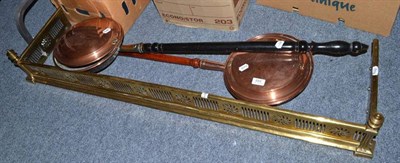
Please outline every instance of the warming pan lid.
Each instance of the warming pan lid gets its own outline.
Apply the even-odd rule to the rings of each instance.
[[[226,63],[226,66],[224,74],[224,80],[228,90],[234,96],[239,99],[252,102],[270,105],[277,105],[292,99],[303,91],[308,84],[312,74],[313,68],[313,61],[312,54],[308,52],[300,53],[288,51],[283,52],[261,53],[235,52],[230,55]],[[260,35],[250,39],[249,41],[298,41],[297,39],[291,36],[283,34],[268,34],[264,35]]]
[[[119,47],[122,42],[123,36],[123,32],[122,28],[118,23],[111,19],[107,18],[93,18],[81,22],[71,27],[59,40],[57,44],[53,53],[56,64],[66,67],[73,68],[80,68],[88,66],[93,68],[93,64],[99,65],[106,61],[113,56]]]

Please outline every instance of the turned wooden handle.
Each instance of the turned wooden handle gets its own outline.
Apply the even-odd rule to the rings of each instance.
[[[189,66],[190,66],[194,68],[206,69],[208,70],[223,71],[225,67],[225,65],[220,63],[196,58],[191,58],[181,57],[157,53],[142,53],[124,52],[120,52],[119,55],[122,56],[132,57],[137,58],[155,61],[167,63]]]
[[[258,41],[236,42],[203,42],[181,43],[143,43],[127,45],[122,45],[120,51],[123,52],[154,53],[184,54],[229,54],[233,52],[271,52],[283,51],[306,52],[311,52],[314,54],[321,54],[338,57],[340,56],[349,55],[355,56],[366,53],[369,46],[356,41],[351,43],[343,41],[337,41],[325,42],[321,43],[313,42],[309,43],[303,40],[295,42],[291,41]],[[265,53],[270,54],[272,53]]]

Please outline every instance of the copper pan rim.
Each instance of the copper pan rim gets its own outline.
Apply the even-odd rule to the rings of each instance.
[[[103,70],[113,63],[113,62],[116,58],[117,57],[119,48],[116,48],[106,56],[102,58],[96,62],[86,65],[79,67],[72,67],[65,65],[61,63],[54,57],[53,58],[55,65],[60,68],[69,71],[77,71],[81,72],[83,71],[87,71],[95,73],[99,72]]]

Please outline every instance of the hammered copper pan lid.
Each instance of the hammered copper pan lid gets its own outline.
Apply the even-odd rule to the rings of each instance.
[[[252,102],[270,105],[277,105],[292,99],[304,90],[308,83],[311,77],[313,69],[313,61],[311,53],[300,53],[288,51],[283,52],[265,53],[257,53],[235,52],[230,55],[226,63],[226,67],[224,73],[224,80],[228,90],[234,96],[239,99]],[[248,41],[298,41],[297,39],[291,36],[282,34],[268,34],[257,36]]]
[[[107,18],[96,18],[83,21],[71,27],[59,40],[53,52],[55,64],[63,69],[72,70],[77,70],[86,71],[100,66],[104,67],[106,63],[110,64],[109,60],[115,58],[116,52],[122,43],[123,35],[122,27],[118,23],[111,19]]]

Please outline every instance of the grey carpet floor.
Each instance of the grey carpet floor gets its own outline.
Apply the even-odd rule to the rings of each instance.
[[[287,33],[303,40],[322,42],[334,40],[357,41],[369,44],[376,38],[380,40],[380,60],[379,109],[385,116],[385,123],[376,139],[377,143],[373,160],[356,157],[349,151],[282,137],[232,126],[165,112],[127,103],[81,93],[40,84],[32,84],[25,81],[26,75],[9,61],[4,53],[8,49],[14,49],[20,54],[27,45],[19,34],[14,24],[14,13],[19,2],[10,0],[1,0],[0,5],[1,34],[0,45],[1,49],[0,112],[0,162],[371,162],[398,162],[400,158],[399,148],[400,142],[397,129],[400,125],[399,99],[400,95],[399,57],[400,51],[400,16],[398,15],[390,37],[385,37],[295,14],[257,5],[251,1],[239,31],[233,32],[186,28],[163,23],[152,2],[146,9],[143,14],[124,39],[125,43],[147,42],[241,41],[265,33]],[[322,56],[314,56],[314,73],[308,86],[299,96],[279,107],[292,110],[314,114],[357,123],[365,122],[368,105],[368,93],[371,57],[369,49],[368,54],[357,57],[348,56],[337,58]],[[225,88],[221,72],[198,70],[192,68],[123,57],[118,57],[115,62],[102,73],[117,76],[218,95],[233,98]],[[55,10],[48,0],[41,0],[31,9],[26,18],[26,23],[31,33],[36,34]],[[192,56],[223,62],[227,56]]]

